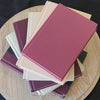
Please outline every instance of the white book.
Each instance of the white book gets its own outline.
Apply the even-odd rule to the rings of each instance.
[[[38,95],[42,96],[47,94],[51,92],[57,88],[61,86],[58,84],[55,85],[51,86],[40,90],[36,92],[38,93]]]
[[[17,58],[19,58],[19,57],[21,54],[20,50],[16,36],[15,32],[13,32],[9,34],[6,36],[6,39],[8,43],[14,52]]]

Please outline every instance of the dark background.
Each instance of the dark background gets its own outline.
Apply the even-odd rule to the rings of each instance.
[[[3,24],[11,17],[15,14],[27,8],[39,5],[41,5],[45,4],[46,0],[0,0],[0,26],[1,28]],[[100,0],[48,0],[51,1],[58,3],[61,3],[69,7],[74,8],[78,10],[80,10],[90,14],[92,14],[92,16],[91,20],[96,21],[94,22],[98,23],[98,27],[97,32],[100,37]],[[100,100],[100,80],[99,80],[96,86],[89,96],[84,100]],[[0,100],[4,100],[2,96],[0,94]]]

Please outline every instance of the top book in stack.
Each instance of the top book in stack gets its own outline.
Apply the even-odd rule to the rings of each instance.
[[[61,4],[58,4],[54,11],[53,12],[46,21],[37,33],[24,49],[22,53],[24,56],[32,62],[36,64],[61,81],[62,81],[64,77],[68,72],[73,63],[74,63],[81,52],[83,48],[84,48],[88,41],[96,30],[97,24],[92,21],[91,21],[77,13],[68,8]]]

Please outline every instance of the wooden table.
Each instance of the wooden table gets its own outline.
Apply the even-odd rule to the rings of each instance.
[[[96,32],[95,32],[94,36],[91,39],[85,48],[85,49],[88,53],[88,54],[84,62],[85,70],[83,73],[82,77],[76,79],[72,85],[66,96],[65,100],[83,100],[92,90],[95,86],[99,78],[100,72],[100,41],[98,36]],[[0,64],[0,93],[8,100],[60,100],[62,99],[58,96],[55,96],[55,95],[51,93],[45,96],[41,97],[38,96],[37,93],[32,93],[30,92],[30,88],[28,82],[22,79],[22,76],[18,73],[12,70],[6,66],[2,64]],[[5,36],[11,32],[13,32],[14,31],[12,23],[19,20],[27,18],[28,14],[28,12],[38,12],[42,10],[43,6],[36,6],[22,11],[11,18],[4,24],[0,31],[0,59],[6,51],[9,46],[5,39]]]

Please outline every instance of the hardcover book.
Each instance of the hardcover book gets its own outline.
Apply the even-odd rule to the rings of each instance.
[[[48,1],[46,2],[46,5],[44,7],[42,11],[41,18],[39,19],[38,24],[35,26],[35,28],[33,29],[32,38],[48,17],[52,12],[55,8],[58,5],[56,3],[53,3]],[[83,12],[81,12],[74,9],[71,9],[82,15],[85,16],[86,18],[90,18],[92,16]],[[24,60],[25,61],[24,57],[23,60],[21,59],[22,62]],[[25,64],[23,68],[24,70]],[[43,13],[44,11],[45,13]],[[40,24],[39,22],[41,22]],[[21,67],[20,64],[19,65]],[[47,9],[45,10],[45,9]],[[48,10],[50,10],[48,11]],[[52,6],[52,7],[51,6]],[[52,8],[52,9],[51,9]],[[33,33],[34,33],[34,34]],[[20,60],[20,59],[19,59]],[[28,63],[28,62],[27,63]],[[27,69],[27,68],[26,69]]]
[[[62,82],[65,78],[66,75],[73,64],[91,37],[96,30],[97,24],[92,21],[91,21],[77,13],[61,4],[59,4],[55,9],[53,12],[43,25],[39,30],[37,33],[29,43],[24,49],[22,53],[24,56],[36,65],[38,66],[38,69],[41,68],[46,72],[50,74]],[[43,74],[46,75],[46,73]],[[63,84],[65,82],[64,80]],[[67,54],[66,52],[67,50]]]
[[[19,45],[21,51],[22,51],[24,47],[26,42],[27,30],[27,24],[25,23],[28,23],[28,19],[23,19],[25,20],[18,21],[14,23],[13,24],[14,28],[17,38]]]

